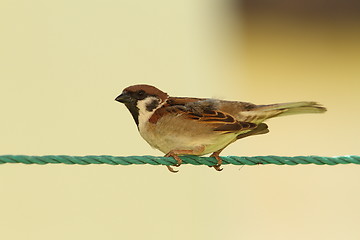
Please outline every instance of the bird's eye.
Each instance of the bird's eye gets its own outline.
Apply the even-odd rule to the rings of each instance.
[[[138,96],[144,96],[145,95],[145,91],[144,90],[140,90],[137,92]]]

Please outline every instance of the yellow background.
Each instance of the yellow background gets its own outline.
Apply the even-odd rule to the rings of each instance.
[[[290,116],[269,121],[270,134],[244,139],[224,150],[223,155],[320,155],[324,156],[359,155],[360,28],[358,19],[343,15],[334,19],[302,16],[293,19],[267,13],[242,12],[240,7],[236,14],[224,1],[208,0],[169,1],[165,0],[81,1],[2,0],[0,4],[0,134],[0,154],[52,155],[162,155],[159,151],[150,148],[138,133],[130,114],[124,106],[113,100],[127,86],[139,83],[154,85],[174,96],[214,97],[235,100],[249,101],[259,104],[304,100],[317,100],[328,108],[328,113],[321,115]],[[88,166],[0,164],[0,239],[88,239],[274,239],[278,240],[323,239],[360,239],[360,167],[355,165],[323,166],[247,166],[243,167],[226,165],[221,173],[204,166],[182,165],[178,174],[171,174],[162,166],[117,166],[95,165]]]

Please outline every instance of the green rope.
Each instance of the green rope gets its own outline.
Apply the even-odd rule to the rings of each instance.
[[[173,158],[169,157],[143,156],[111,156],[107,155],[95,156],[78,156],[56,155],[38,156],[16,155],[0,155],[0,164],[9,163],[38,164],[42,164],[40,165],[51,163],[56,164],[60,163],[69,164],[78,164],[82,165],[95,164],[123,165],[140,164],[163,165],[173,165],[177,162]],[[246,165],[268,164],[285,165],[310,164],[323,165],[350,164],[348,163],[360,164],[360,156],[345,156],[331,157],[309,156],[282,157],[278,156],[259,156],[249,157],[227,156],[222,156],[223,164]],[[211,166],[216,164],[217,160],[211,157],[185,156],[180,156],[184,164],[203,165]]]

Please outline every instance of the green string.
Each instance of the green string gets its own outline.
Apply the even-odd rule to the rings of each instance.
[[[173,158],[169,157],[143,156],[111,156],[107,155],[93,156],[79,156],[57,155],[34,156],[22,155],[0,155],[0,164],[9,163],[38,164],[42,165],[51,163],[56,164],[60,163],[67,164],[77,164],[81,165],[96,164],[123,165],[140,164],[163,165],[173,165],[177,162]],[[360,164],[360,156],[342,156],[332,157],[310,156],[296,156],[292,157],[276,156],[256,156],[250,157],[228,156],[222,156],[223,164],[244,165],[270,164],[281,165],[313,164],[320,165],[328,165],[347,164],[351,163],[356,164]],[[187,156],[181,156],[183,164],[204,165],[212,166],[216,164],[217,160],[211,157]]]

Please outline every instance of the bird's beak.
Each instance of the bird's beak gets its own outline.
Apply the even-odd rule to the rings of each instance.
[[[115,100],[122,103],[129,103],[131,102],[131,98],[128,94],[124,93],[120,94],[119,96],[117,96]]]

